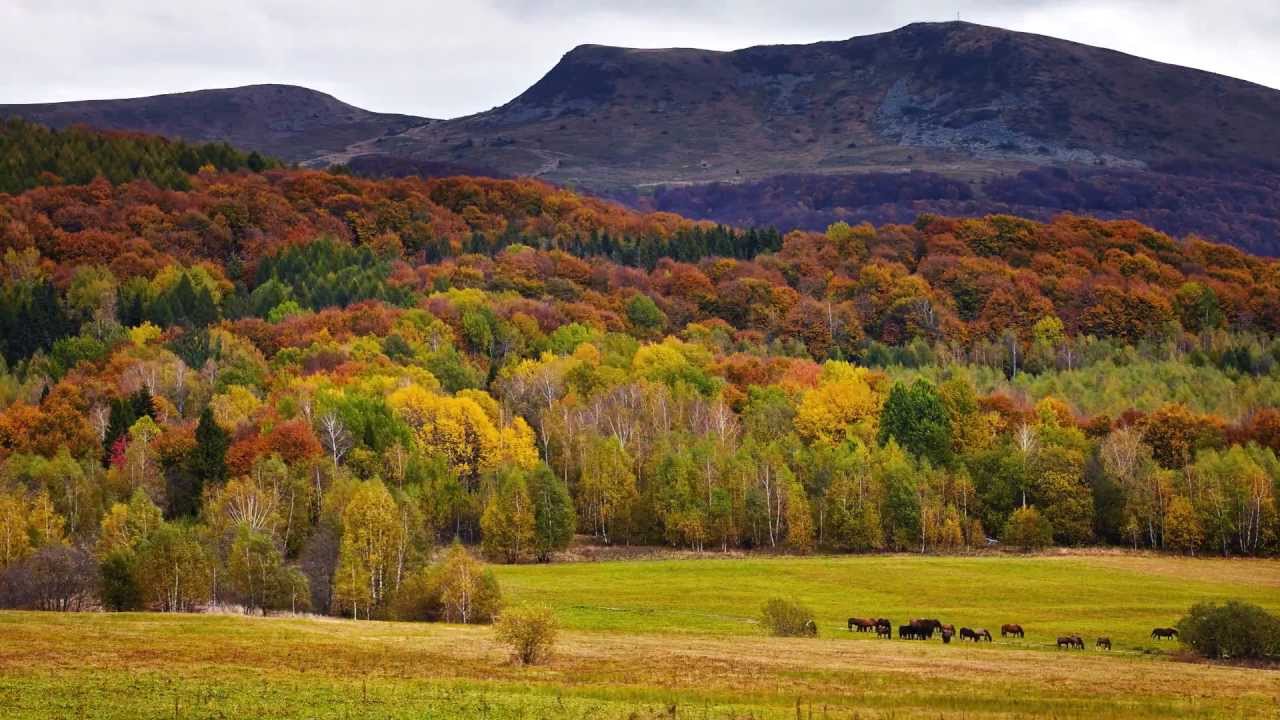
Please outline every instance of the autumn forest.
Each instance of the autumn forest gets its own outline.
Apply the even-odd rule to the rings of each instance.
[[[0,131],[0,599],[11,606],[44,607],[66,600],[41,568],[74,568],[101,583],[101,604],[111,608],[189,609],[215,599],[257,609],[301,609],[359,617],[434,617],[454,611],[487,613],[420,592],[458,568],[428,560],[458,541],[497,563],[551,562],[579,534],[600,545],[662,545],[699,551],[956,553],[992,546],[1014,550],[1102,545],[1201,555],[1276,555],[1280,543],[1280,263],[1195,237],[1173,238],[1135,222],[1062,215],[1044,223],[1003,215],[957,218],[923,215],[911,225],[834,224],[822,232],[723,226],[666,213],[643,213],[526,178],[365,179],[341,172],[294,169],[259,155],[122,133],[51,131],[14,121]]]

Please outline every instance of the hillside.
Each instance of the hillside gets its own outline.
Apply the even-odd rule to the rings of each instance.
[[[636,207],[674,211],[735,224],[819,229],[836,220],[911,221],[921,212],[969,215],[1004,212],[1045,220],[1062,211],[1140,220],[1175,236],[1197,233],[1259,253],[1280,255],[1280,152],[1272,139],[1280,109],[1280,91],[1233,79],[1053,38],[958,22],[913,24],[887,33],[808,45],[755,47],[726,53],[692,49],[635,49],[587,45],[573,49],[539,81],[510,102],[486,112],[445,121],[370,113],[302,88],[264,86],[139,99],[0,108],[55,126],[78,122],[198,139],[219,139],[312,165],[343,163],[371,175],[439,174],[531,175],[617,198]]]
[[[0,105],[0,117],[17,116],[55,128],[81,124],[95,128],[144,132],[192,141],[225,141],[243,150],[255,150],[297,163],[324,153],[339,152],[352,145],[433,122],[427,118],[371,112],[343,103],[332,96],[302,87],[283,85],[255,85],[237,88],[204,90],[140,98],[15,105]]]

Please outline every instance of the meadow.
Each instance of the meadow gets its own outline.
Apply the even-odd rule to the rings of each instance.
[[[0,613],[0,716],[7,718],[606,718],[1015,718],[1257,718],[1280,717],[1280,671],[1187,661],[1176,644],[1149,640],[1151,626],[1173,624],[1193,601],[1241,597],[1280,612],[1280,560],[1191,559],[1117,554],[1068,554],[1031,557],[923,557],[907,556],[645,560],[497,567],[507,600],[553,606],[565,630],[553,661],[537,668],[513,666],[485,627],[222,615]],[[844,629],[849,615],[879,615],[898,621],[926,615],[956,624],[991,628],[998,636],[990,646],[878,640]],[[821,631],[817,640],[765,638],[753,617],[766,597],[791,596],[814,609]],[[1056,634],[1083,634],[1091,649],[1066,653],[1052,648]],[[1002,622],[1022,623],[1028,637],[1004,642],[997,634]],[[1111,635],[1117,647],[1109,654],[1091,648],[1097,634]]]

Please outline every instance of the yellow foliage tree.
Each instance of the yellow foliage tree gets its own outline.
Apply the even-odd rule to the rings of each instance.
[[[0,492],[0,569],[25,557],[32,552],[47,545],[65,543],[63,518],[56,512],[47,494],[43,491],[27,496],[19,490],[11,492]]]
[[[474,399],[466,397],[450,397],[433,394],[416,385],[409,385],[391,394],[387,401],[411,429],[420,448],[426,452],[444,457],[459,476],[474,483],[481,474],[494,468],[499,460],[502,440],[490,417]],[[528,445],[532,447],[531,432]]]
[[[796,413],[794,425],[798,434],[807,441],[833,444],[855,438],[869,443],[875,434],[874,423],[881,401],[866,379],[866,371],[859,368],[851,368],[847,363],[829,362],[823,371],[823,381],[818,387],[804,393]]]

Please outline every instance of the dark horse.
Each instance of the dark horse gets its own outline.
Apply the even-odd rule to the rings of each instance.
[[[955,634],[954,628],[949,626],[945,626],[941,631],[942,640],[944,644],[949,644],[952,638]]]
[[[978,641],[978,634],[973,630],[967,627],[962,627],[959,631],[959,636],[961,640],[966,640]]]
[[[1069,649],[1084,649],[1084,644],[1082,638],[1076,634],[1072,636],[1059,636],[1057,639],[1057,648],[1060,650],[1064,648]]]
[[[1112,643],[1109,637],[1098,637],[1094,646],[1098,649],[1104,649],[1108,651],[1112,650]]]
[[[848,630],[852,631],[856,628],[858,632],[867,632],[873,630],[876,626],[876,620],[867,618],[848,618]]]
[[[1024,630],[1019,624],[1004,624],[1001,628],[1001,633],[1002,637],[1007,637],[1012,636],[1020,638],[1024,638]]]
[[[1151,633],[1150,637],[1157,640],[1162,639],[1176,639],[1178,636],[1178,631],[1174,628],[1167,627],[1163,628],[1154,628]]]
[[[906,625],[899,626],[899,638],[903,639],[926,640],[931,639],[934,632],[934,627],[927,625],[921,625],[914,622]]]
[[[892,639],[892,625],[890,621],[886,619],[877,619],[876,632],[877,638],[881,638]]]

